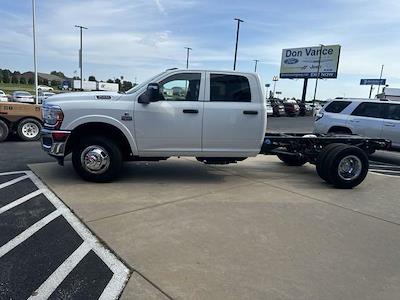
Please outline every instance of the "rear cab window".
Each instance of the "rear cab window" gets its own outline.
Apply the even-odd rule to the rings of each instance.
[[[244,76],[240,75],[232,75],[220,74],[210,73],[210,101],[215,102],[251,102],[252,98],[250,86],[248,78]]]
[[[400,104],[390,104],[389,106],[387,118],[388,119],[400,121]]]
[[[326,112],[333,113],[340,113],[347,107],[351,104],[351,101],[334,101],[327,105],[328,106],[324,109]]]

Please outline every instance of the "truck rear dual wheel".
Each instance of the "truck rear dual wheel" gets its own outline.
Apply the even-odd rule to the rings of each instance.
[[[277,156],[279,159],[287,165],[290,166],[300,166],[304,165],[307,161],[307,159],[303,157],[301,157],[294,155],[282,153],[277,154]]]
[[[323,150],[317,160],[317,171],[324,180],[338,188],[349,189],[359,185],[365,178],[368,172],[369,164],[368,157],[366,153],[358,147],[345,145],[346,144],[331,144]]]
[[[75,145],[72,152],[72,161],[75,171],[85,180],[93,182],[107,182],[111,181],[119,176],[122,168],[122,156],[120,148],[113,140],[101,136],[97,137],[84,137],[82,141]]]
[[[0,142],[2,142],[8,137],[9,131],[8,125],[4,122],[5,121],[0,120]]]
[[[42,128],[42,126],[40,122],[35,119],[31,118],[27,118],[22,120],[18,123],[17,131],[18,135],[22,140],[27,141],[35,141],[39,139],[40,137],[40,132]]]

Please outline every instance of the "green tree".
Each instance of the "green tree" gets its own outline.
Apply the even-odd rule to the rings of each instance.
[[[54,86],[58,86],[58,82],[56,80],[52,80],[51,82],[51,86],[56,87]]]
[[[20,80],[20,84],[26,84],[27,82],[26,83],[26,78],[25,77],[21,77]]]
[[[34,79],[32,77],[28,79],[28,84],[34,84]]]
[[[95,76],[91,75],[90,75],[88,79],[88,81],[96,81],[96,80]]]
[[[113,83],[115,82],[111,79],[109,79],[108,78],[107,83]]]
[[[8,72],[6,71],[8,70],[3,70],[2,72],[3,76],[1,77],[3,77],[2,81],[4,82],[2,83],[10,83],[10,77]]]
[[[124,81],[122,85],[122,91],[127,91],[133,87],[132,82],[128,81]]]
[[[12,76],[11,81],[11,83],[16,84],[20,83],[19,82],[18,78],[16,76]]]

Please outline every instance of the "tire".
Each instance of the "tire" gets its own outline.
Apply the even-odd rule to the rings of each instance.
[[[4,121],[0,120],[0,142],[2,142],[8,137],[9,133],[9,128],[8,126]]]
[[[307,161],[307,159],[303,157],[299,157],[294,155],[280,153],[276,155],[279,159],[287,165],[290,166],[300,166],[304,165]]]
[[[328,170],[326,165],[325,164],[326,159],[328,155],[331,151],[339,146],[345,146],[344,144],[338,143],[333,143],[324,147],[319,154],[316,161],[316,171],[320,178],[328,182]]]
[[[17,130],[18,135],[22,140],[27,141],[35,141],[39,139],[40,137],[40,132],[42,128],[42,126],[40,122],[35,119],[29,118],[27,118],[22,120],[18,123]]]
[[[345,189],[350,189],[360,184],[364,180],[367,175],[369,167],[369,162],[367,154],[359,148],[354,146],[345,146],[343,147],[338,147],[330,151],[325,162],[328,172],[328,181],[338,188]]]
[[[72,160],[73,166],[78,175],[85,180],[93,182],[109,182],[117,178],[120,174],[122,167],[122,154],[118,145],[113,140],[103,137],[95,136],[93,137],[84,137],[82,142],[79,143],[74,146],[72,152]],[[97,161],[88,161],[90,157],[96,159]]]

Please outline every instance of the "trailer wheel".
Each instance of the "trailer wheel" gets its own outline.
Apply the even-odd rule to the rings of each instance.
[[[344,147],[338,147],[330,151],[325,161],[328,172],[327,181],[333,184],[335,187],[345,189],[350,189],[360,184],[364,180],[368,173],[369,163],[367,154],[359,148],[354,146],[346,146]]]
[[[120,173],[122,166],[122,156],[121,151],[115,142],[107,138],[101,137],[88,137],[73,147],[72,156],[72,161],[75,171],[85,180],[93,182],[107,182],[111,181],[120,175]]]
[[[303,157],[299,157],[295,155],[280,153],[276,155],[279,159],[287,165],[290,166],[300,166],[304,165],[307,161],[307,159]]]
[[[40,132],[42,127],[39,121],[36,120],[31,118],[27,118],[20,121],[17,128],[18,135],[22,140],[27,141],[34,141],[39,139],[40,137]]]
[[[2,142],[8,137],[9,131],[8,125],[4,122],[5,121],[0,120],[0,142]]]
[[[319,154],[316,161],[316,170],[318,175],[324,180],[328,182],[328,172],[329,170],[325,164],[325,162],[330,152],[334,149],[340,146],[346,146],[345,144],[337,143],[332,143],[323,148],[321,152]]]

